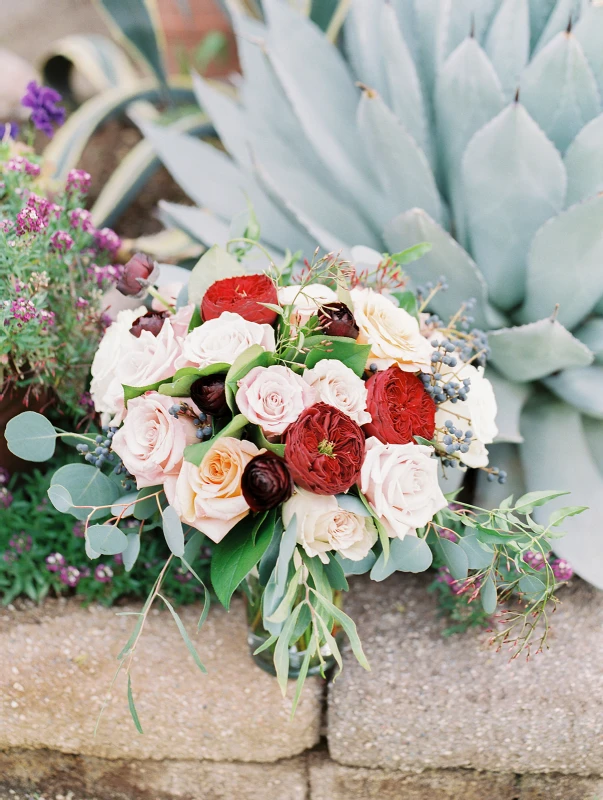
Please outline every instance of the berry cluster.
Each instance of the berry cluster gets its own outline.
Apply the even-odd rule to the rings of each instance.
[[[196,432],[197,438],[201,440],[211,438],[213,431],[211,422],[209,418],[205,413],[201,412],[197,415],[189,405],[185,402],[173,405],[169,410],[169,413],[176,418],[180,416],[187,416],[191,418],[194,425],[199,428]]]

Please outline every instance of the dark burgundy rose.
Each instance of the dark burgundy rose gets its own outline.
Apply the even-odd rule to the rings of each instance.
[[[212,416],[219,416],[227,410],[227,404],[225,390],[225,375],[216,374],[201,377],[194,381],[190,388],[190,396],[193,401],[201,411]]]
[[[146,287],[155,279],[158,274],[158,268],[153,259],[142,253],[137,253],[126,263],[122,275],[116,285],[117,289],[125,296],[142,297],[146,294]]]
[[[242,494],[253,512],[259,512],[268,510],[288,500],[292,495],[294,487],[293,479],[284,460],[272,452],[267,452],[253,458],[246,466],[242,476],[241,484]]]
[[[261,303],[270,303],[278,306],[278,297],[275,285],[268,276],[261,274],[255,274],[223,279],[215,282],[207,289],[201,304],[201,313],[203,321],[217,318],[224,312],[236,313],[248,321],[273,325],[277,317],[276,312],[266,307]]]
[[[318,311],[319,324],[322,331],[329,336],[333,336],[350,338],[356,340],[359,334],[359,329],[356,323],[352,312],[344,302],[331,302],[320,307]]]
[[[399,444],[414,443],[417,435],[429,440],[434,437],[436,407],[434,401],[427,393],[422,382],[415,374],[402,371],[396,364],[385,370],[376,372],[366,381],[367,397],[367,409],[372,417],[372,422],[362,426],[367,436],[374,436],[384,443]]]
[[[344,492],[356,483],[359,478],[365,454],[365,438],[362,430],[352,419],[338,409],[325,403],[319,402],[303,411],[296,421],[288,427],[284,434],[285,450],[285,459],[296,484],[314,493],[324,495],[332,495]]]
[[[133,323],[129,332],[137,338],[139,338],[143,330],[150,332],[153,336],[157,336],[161,330],[165,320],[170,315],[166,312],[147,311],[144,315],[137,318]]]

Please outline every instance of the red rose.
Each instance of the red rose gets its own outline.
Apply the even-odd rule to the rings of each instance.
[[[427,393],[420,379],[412,373],[402,371],[396,364],[386,370],[376,372],[366,381],[367,397],[367,409],[372,417],[372,422],[363,426],[366,435],[375,437],[384,443],[401,444],[414,443],[414,437],[418,435],[431,441],[435,431],[435,420],[436,406],[433,400]]]
[[[284,434],[285,450],[285,460],[296,484],[316,494],[331,495],[344,492],[357,482],[365,455],[365,437],[360,427],[343,412],[325,403],[319,402],[303,411],[295,423],[289,426]]]
[[[260,304],[263,303],[279,304],[275,285],[268,276],[259,274],[228,278],[214,282],[206,291],[201,304],[201,314],[204,322],[216,318],[226,311],[238,314],[246,320],[258,323],[273,324],[277,317],[276,312]]]

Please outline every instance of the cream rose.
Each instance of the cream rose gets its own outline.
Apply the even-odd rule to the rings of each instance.
[[[174,399],[155,392],[148,392],[129,401],[127,416],[122,426],[116,433],[112,441],[112,448],[122,460],[124,465],[136,479],[137,488],[163,484],[169,501],[173,500],[176,479],[179,473],[185,447],[196,442],[196,429],[191,418],[181,415],[177,418],[171,415],[168,410],[174,405]],[[198,411],[188,398],[179,398],[179,402],[186,402]]]
[[[261,345],[265,350],[272,351],[276,348],[274,331],[271,326],[247,321],[236,313],[224,312],[220,317],[206,322],[189,333],[184,340],[182,346],[182,355],[175,364],[177,368],[194,366],[203,367],[218,363],[233,364],[237,357],[253,345]]]
[[[366,407],[367,403],[367,392],[364,381],[342,362],[334,359],[322,359],[313,368],[304,371],[303,378],[318,394],[320,400],[339,409],[361,426],[370,422],[372,418]]]
[[[338,552],[344,557],[354,561],[363,559],[377,540],[377,534],[373,521],[357,498],[342,496],[341,502],[347,507],[341,506],[336,496],[317,495],[296,487],[295,492],[289,501],[284,504],[282,514],[285,527],[291,522],[292,516],[296,516],[298,542],[310,557],[318,556],[325,565],[329,560],[327,553],[333,551]],[[355,501],[358,505],[359,514],[350,510],[348,501]]]
[[[438,461],[431,457],[433,450],[429,447],[412,444],[399,445],[382,443],[373,436],[366,441],[366,453],[361,472],[360,488],[384,526],[390,537],[403,539],[405,535],[416,535],[416,528],[425,526],[438,511],[446,507],[447,502],[438,484],[437,471]]]
[[[484,375],[484,367],[477,368],[469,364],[462,364],[454,368],[443,368],[443,379],[447,381],[456,380],[461,383],[465,378],[470,380],[469,389],[466,400],[455,403],[448,401],[438,405],[436,415],[436,435],[439,442],[446,434],[445,424],[448,419],[464,433],[468,429],[472,431],[473,438],[467,452],[456,451],[461,461],[471,468],[487,467],[489,459],[486,445],[493,442],[498,433],[496,422],[497,404],[492,384]]]
[[[176,334],[170,319],[166,319],[161,330],[157,336],[148,331],[142,331],[140,337],[133,336],[129,331],[135,319],[147,312],[143,306],[133,310],[125,310],[118,313],[116,321],[109,326],[95,355],[91,369],[91,394],[97,411],[104,415],[105,421],[115,416],[114,422],[118,423],[125,415],[123,396],[123,385],[136,386],[147,386],[174,375],[175,363],[181,352],[181,340]]]
[[[385,369],[396,362],[402,370],[413,372],[418,370],[427,371],[431,363],[432,345],[421,335],[418,321],[405,310],[396,306],[387,298],[371,289],[356,289],[351,291],[354,308],[354,318],[360,330],[357,342],[371,345],[368,363],[375,363],[379,369]]]
[[[226,436],[218,439],[198,466],[184,460],[176,484],[173,505],[183,521],[201,531],[217,544],[233,527],[249,513],[249,507],[243,496],[241,488],[241,480],[244,469],[252,458],[262,452],[253,443]]]
[[[265,433],[275,435],[282,434],[291,423],[295,422],[305,408],[314,404],[318,399],[316,391],[299,376],[286,366],[274,365],[269,367],[255,367],[242,379],[238,382],[236,401],[241,413],[251,422],[261,427]]]
[[[316,313],[318,308],[325,304],[338,301],[336,292],[327,286],[317,283],[313,283],[305,286],[293,285],[279,288],[278,293],[279,305],[284,306],[293,306],[291,321],[293,325],[303,325],[312,316]]]

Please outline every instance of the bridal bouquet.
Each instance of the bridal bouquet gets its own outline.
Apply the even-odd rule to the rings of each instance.
[[[487,446],[496,437],[496,400],[484,372],[488,349],[486,335],[473,327],[468,300],[449,321],[429,314],[429,303],[445,282],[408,291],[402,265],[426,252],[426,244],[401,253],[371,256],[366,263],[352,264],[332,255],[314,259],[292,278],[292,264],[251,275],[244,267],[245,247],[233,255],[216,247],[207,252],[193,270],[187,287],[161,295],[154,285],[158,267],[146,256],[136,256],[126,267],[118,286],[124,295],[153,302],[120,312],[103,337],[92,365],[91,395],[103,426],[99,433],[74,434],[54,428],[44,417],[28,412],[13,420],[6,433],[11,450],[36,461],[52,456],[57,437],[77,446],[83,463],[68,464],[55,473],[48,493],[53,505],[85,522],[85,548],[90,559],[120,553],[128,570],[136,562],[141,538],[162,531],[172,551],[118,659],[128,675],[128,696],[134,721],[140,729],[129,676],[134,652],[152,603],[159,597],[172,614],[194,660],[203,671],[202,661],[169,599],[162,594],[162,580],[173,563],[192,572],[205,536],[213,542],[211,573],[213,592],[227,609],[238,586],[246,593],[255,657],[274,670],[284,693],[290,676],[298,676],[294,708],[306,676],[342,662],[340,642],[346,636],[359,663],[369,668],[353,621],[342,611],[342,594],[348,587],[346,576],[368,572],[378,582],[396,571],[417,572],[445,564],[458,589],[469,594],[490,615],[513,596],[524,600],[524,608],[511,607],[491,637],[495,643],[528,648],[535,618],[544,614],[559,582],[546,557],[563,518],[582,509],[571,507],[556,510],[546,526],[532,517],[533,510],[564,492],[533,492],[489,511],[453,501],[440,488],[439,477],[451,470],[483,468],[492,480],[505,481],[505,473],[488,464]],[[200,625],[209,607],[207,593]]]

